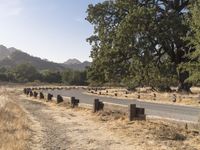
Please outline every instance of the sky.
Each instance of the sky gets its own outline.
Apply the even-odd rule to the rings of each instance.
[[[92,34],[93,30],[93,26],[86,21],[85,19],[87,15],[86,12],[89,3],[95,4],[103,0],[0,0],[0,44],[9,47],[14,47],[30,54],[31,55],[43,58],[52,61],[61,63],[71,58],[76,58],[82,61],[88,60],[91,61],[91,58],[89,58],[91,47],[85,40]]]

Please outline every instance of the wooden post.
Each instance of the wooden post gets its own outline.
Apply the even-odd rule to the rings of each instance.
[[[78,107],[79,101],[79,99],[75,99],[74,106],[74,107]]]
[[[25,87],[23,91],[24,93],[25,95],[27,93],[27,89]]]
[[[61,95],[57,95],[57,104],[63,102],[63,99]]]
[[[99,103],[98,110],[99,112],[99,110],[103,110],[104,106],[104,103],[100,101]]]
[[[144,115],[145,113],[145,109],[143,108],[136,108],[136,112],[135,116],[138,117],[141,115]]]
[[[74,105],[75,97],[71,97],[71,107],[74,108]]]
[[[130,104],[129,106],[128,113],[129,121],[132,121],[136,116],[136,104]]]
[[[38,94],[35,90],[33,94],[35,99],[36,97],[37,99]]]
[[[76,97],[71,97],[71,106],[72,108],[77,107],[79,103],[79,99],[74,98]]]
[[[104,106],[104,103],[100,101],[98,100],[100,99],[95,99],[94,102],[93,107],[93,111],[94,113],[100,110],[103,110]]]
[[[26,92],[27,97],[30,93],[30,88],[27,88],[26,91]]]
[[[33,93],[31,89],[30,91],[30,97],[34,96],[33,95]]]
[[[146,120],[145,109],[146,108],[136,108],[136,119],[141,120]]]
[[[93,111],[94,113],[98,111],[99,105],[99,99],[95,99],[94,102],[93,107]]]
[[[42,99],[44,99],[44,95],[41,91],[39,94],[39,98]]]
[[[47,98],[48,101],[51,101],[53,96],[52,94],[48,93]]]

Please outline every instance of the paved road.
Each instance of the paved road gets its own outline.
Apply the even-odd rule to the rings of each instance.
[[[79,99],[81,103],[92,104],[94,99],[98,97],[101,101],[113,103],[117,104],[128,105],[132,103],[133,103],[140,107],[144,107],[147,115],[150,115],[159,117],[175,119],[180,120],[193,122],[197,122],[200,116],[200,108],[196,107],[184,106],[169,104],[162,104],[147,102],[143,102],[136,100],[130,100],[113,98],[93,96],[84,94],[83,92],[86,92],[82,89],[75,89],[71,90],[63,90],[45,91],[51,93],[55,96],[58,94],[63,95],[61,96],[75,97]]]

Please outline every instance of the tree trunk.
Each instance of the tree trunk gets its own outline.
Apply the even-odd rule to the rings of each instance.
[[[192,86],[193,85],[184,81],[189,77],[189,72],[186,71],[184,72],[179,73],[179,81],[178,92],[180,92],[191,93],[190,87],[191,89]]]

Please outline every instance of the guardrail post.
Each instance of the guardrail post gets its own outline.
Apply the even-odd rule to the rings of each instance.
[[[142,120],[146,120],[145,109],[143,108],[136,108],[136,115],[137,119]]]
[[[72,109],[74,107],[73,104],[75,100],[75,97],[71,97],[71,99],[70,101],[72,102],[70,102],[71,104]]]
[[[33,96],[34,94],[34,98],[37,98],[38,94],[38,93],[34,91]]]
[[[71,97],[71,106],[72,108],[77,107],[79,103],[79,99],[74,98],[76,97]]]
[[[30,93],[30,89],[28,87],[26,90],[26,95],[28,96]]]
[[[95,99],[94,102],[93,107],[93,111],[94,113],[98,111],[99,103],[99,99]]]
[[[53,96],[52,94],[48,93],[47,97],[47,101],[51,101]]]
[[[39,94],[39,99],[44,99],[44,95],[41,91]]]
[[[135,120],[134,119],[136,116],[136,104],[130,104],[129,107],[128,111],[128,115],[129,121]]]
[[[34,96],[33,95],[33,93],[31,89],[30,91],[29,94],[30,92],[30,97]]]
[[[27,88],[24,88],[23,91],[25,95],[27,92]]]
[[[94,102],[93,107],[93,111],[94,113],[100,110],[103,110],[104,106],[103,102],[100,102],[99,99],[95,99]]]
[[[63,97],[61,95],[57,95],[57,104],[63,102]]]

